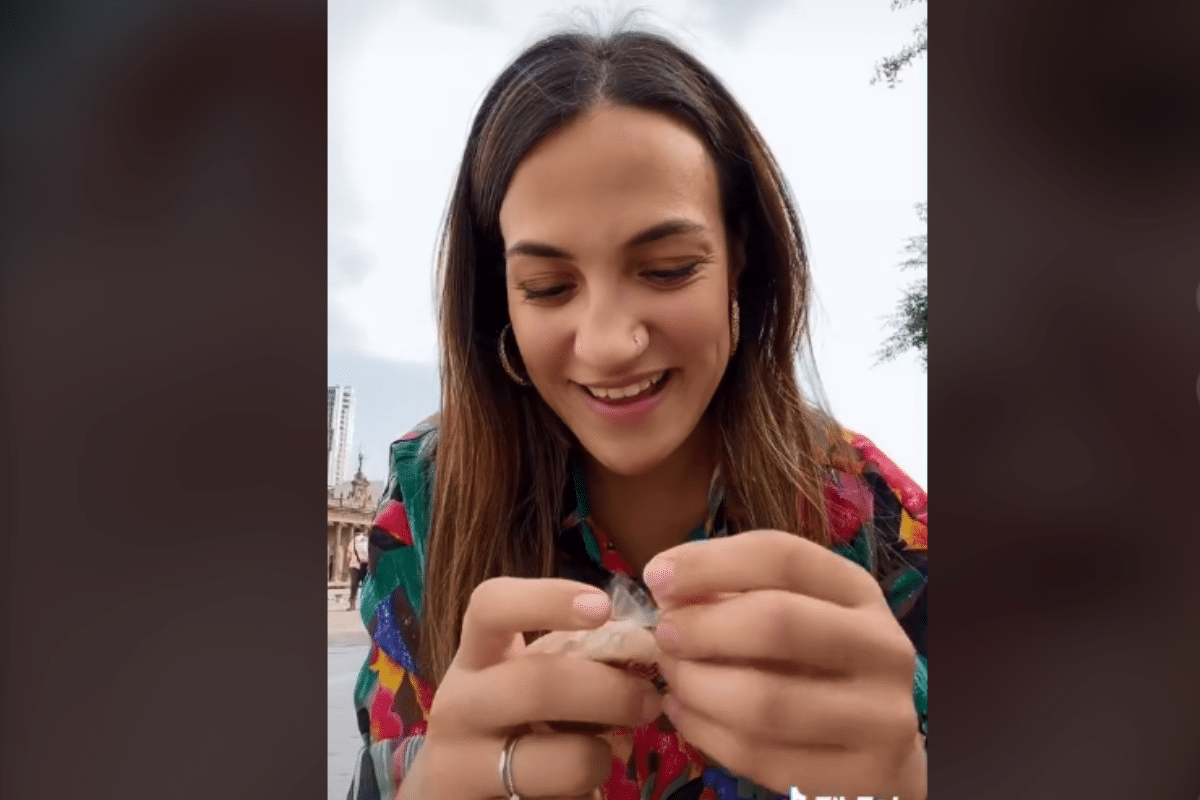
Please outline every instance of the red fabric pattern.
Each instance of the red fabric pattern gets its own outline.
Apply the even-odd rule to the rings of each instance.
[[[839,472],[835,477],[827,478],[825,488],[825,496],[831,532],[836,543],[845,543],[851,541],[855,535],[873,516],[873,496],[863,480],[853,473]]]
[[[891,459],[881,452],[873,442],[859,434],[854,434],[851,443],[863,456],[866,461],[871,463],[892,489],[897,492],[902,505],[913,519],[927,526],[927,493],[912,479],[899,468]]]
[[[413,542],[410,526],[405,509],[402,503],[395,500],[389,500],[377,515],[374,524],[390,534],[405,546],[412,546]]]
[[[610,540],[596,524],[594,520],[589,519],[589,524],[600,551],[603,565],[608,570],[633,576],[634,573],[620,553],[612,547]]]
[[[637,784],[630,780],[626,775],[627,765],[614,755],[612,761],[610,776],[602,788],[602,794],[605,800],[640,800],[640,792]]]
[[[655,789],[646,800],[661,800],[663,791],[673,784],[678,777],[691,769],[694,764],[702,767],[703,762],[697,752],[687,744],[683,743],[677,733],[662,731],[656,721],[633,732],[634,756],[639,783],[644,785],[650,777],[648,766],[650,753],[656,752],[660,758],[658,768],[654,781]]]
[[[371,705],[370,712],[372,741],[398,738],[403,735],[403,723],[393,709],[394,693],[381,683],[376,686],[375,696]]]
[[[418,677],[414,673],[411,677],[414,683],[419,704],[423,712],[423,716],[427,717],[430,711],[435,691],[434,687],[427,681]]]

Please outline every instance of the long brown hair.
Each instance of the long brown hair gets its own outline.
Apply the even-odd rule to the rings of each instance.
[[[600,102],[662,112],[686,124],[705,142],[717,169],[722,210],[730,241],[744,246],[744,266],[736,285],[740,314],[740,341],[709,409],[719,428],[729,532],[761,528],[792,531],[826,545],[829,541],[823,490],[828,451],[839,446],[831,421],[798,389],[794,362],[801,347],[809,347],[807,309],[812,283],[800,224],[782,173],[754,125],[717,78],[692,56],[660,34],[628,29],[605,35],[573,31],[552,35],[530,46],[507,67],[486,94],[472,124],[440,237],[438,271],[442,396],[439,432],[434,451],[435,474],[420,642],[422,673],[439,683],[455,654],[470,593],[483,581],[495,576],[548,577],[554,573],[554,548],[570,454],[577,441],[532,388],[518,387],[503,371],[496,344],[508,320],[500,208],[515,168],[535,145]],[[509,357],[521,364],[510,337]]]

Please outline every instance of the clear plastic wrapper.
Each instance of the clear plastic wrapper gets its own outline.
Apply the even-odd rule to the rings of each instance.
[[[626,575],[618,573],[613,576],[606,588],[612,604],[612,618],[599,628],[587,631],[566,632],[558,631],[547,634],[529,645],[528,652],[575,655],[615,666],[645,677],[663,690],[657,666],[658,649],[654,637],[659,611],[650,595]]]
[[[533,641],[526,649],[526,653],[564,654],[597,661],[621,669],[650,681],[661,694],[667,689],[657,666],[658,650],[654,634],[659,612],[651,597],[626,575],[617,573],[604,588],[612,603],[611,619],[597,629],[585,631],[553,631]],[[613,731],[609,725],[577,722],[547,722],[533,725],[533,730],[603,735]]]
[[[653,631],[657,623],[659,611],[652,597],[639,586],[634,580],[622,573],[615,573],[606,588],[613,605],[613,620],[628,621]]]

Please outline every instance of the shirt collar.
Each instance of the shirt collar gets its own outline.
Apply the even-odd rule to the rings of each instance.
[[[599,562],[602,558],[597,558],[605,548],[607,543],[597,541],[598,537],[591,520],[591,511],[582,459],[573,453],[569,463],[569,482],[564,494],[565,511],[559,532],[560,536],[577,530],[584,536],[587,549],[593,560]],[[708,506],[705,522],[690,533],[686,540],[691,541],[718,537],[726,535],[724,507],[724,485],[719,463],[715,468],[709,485]]]

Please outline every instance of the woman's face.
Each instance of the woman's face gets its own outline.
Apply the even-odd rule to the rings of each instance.
[[[698,426],[724,373],[730,352],[730,254],[722,221],[716,169],[700,139],[668,116],[637,109],[601,107],[540,143],[517,168],[499,213],[506,254],[507,300],[517,345],[533,386],[599,464],[618,475],[633,476],[649,471],[678,449]],[[618,400],[613,395],[631,394],[641,387],[641,393]]]

